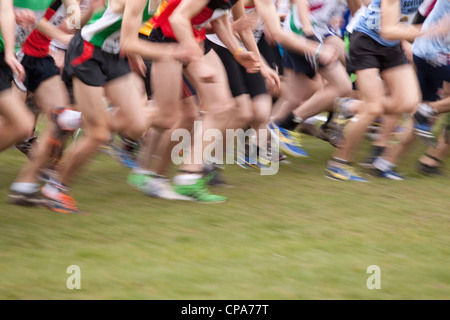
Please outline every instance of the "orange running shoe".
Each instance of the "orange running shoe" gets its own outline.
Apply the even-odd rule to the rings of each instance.
[[[79,209],[77,208],[77,204],[73,197],[69,195],[68,189],[59,188],[56,184],[48,184],[41,188],[41,192],[44,197],[46,201],[41,205],[48,209],[60,213],[80,213]]]

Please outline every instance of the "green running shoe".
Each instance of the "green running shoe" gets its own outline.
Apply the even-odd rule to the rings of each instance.
[[[206,187],[208,183],[214,176],[214,174],[210,174],[205,177],[198,180],[195,184],[189,185],[175,185],[174,188],[178,194],[192,198],[194,202],[195,201],[199,203],[212,204],[223,203],[228,199],[225,197],[211,194]]]
[[[140,174],[132,172],[128,175],[127,180],[127,184],[138,189],[141,189],[144,184],[145,184],[147,179],[150,176],[145,174]]]

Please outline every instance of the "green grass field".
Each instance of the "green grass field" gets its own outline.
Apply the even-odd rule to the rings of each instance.
[[[261,176],[256,172],[231,165],[226,167],[226,178],[235,188],[213,190],[230,198],[222,205],[206,205],[158,200],[146,197],[125,184],[128,171],[106,155],[100,153],[86,169],[74,187],[74,195],[83,211],[90,212],[88,216],[57,214],[44,209],[15,207],[6,203],[7,190],[26,158],[15,149],[0,154],[0,264],[0,299],[212,299],[273,299],[292,300],[315,299],[448,299],[450,295],[450,226],[449,203],[450,185],[448,177],[428,178],[415,173],[414,161],[425,148],[419,145],[399,167],[410,179],[402,182],[388,181],[372,178],[370,183],[344,183],[323,178],[325,165],[333,149],[328,143],[307,136],[303,142],[311,158],[299,159],[290,158],[291,164],[283,164],[276,176]],[[66,285],[69,265],[78,265],[81,270],[81,290],[69,290]],[[366,271],[370,265],[379,265],[381,272],[381,290],[369,290],[366,285],[369,275]]]

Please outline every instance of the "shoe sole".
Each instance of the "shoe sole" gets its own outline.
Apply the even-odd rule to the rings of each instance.
[[[341,181],[358,182],[362,182],[366,183],[371,181],[368,180],[345,180],[337,178],[331,175],[327,172],[326,172],[324,176],[329,179],[335,181]]]
[[[41,206],[47,200],[41,199],[30,200],[30,199],[20,195],[8,195],[8,203],[15,205],[26,207],[30,207]]]

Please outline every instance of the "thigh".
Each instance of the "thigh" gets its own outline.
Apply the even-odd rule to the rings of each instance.
[[[298,104],[310,98],[314,93],[322,87],[320,77],[316,77],[312,79],[308,77],[305,73],[297,73],[291,69],[285,69],[285,90],[283,90],[284,95],[289,101],[294,102]]]
[[[408,64],[397,66],[398,67],[391,68],[381,72],[381,76],[389,93],[390,103],[392,105],[385,106],[389,109],[385,110],[390,113],[402,112],[413,112],[417,105],[421,101],[421,96],[418,82],[416,74],[412,66]]]
[[[229,104],[232,99],[232,95],[229,87],[227,75],[223,64],[213,49],[207,55],[203,56],[200,62],[205,64],[206,66],[215,70],[214,79],[210,82],[204,82],[200,77],[195,66],[190,65],[186,68],[185,73],[188,79],[194,86],[197,91],[199,99],[204,106],[206,111],[212,113],[224,111],[229,108]]]
[[[357,76],[357,81],[356,79],[358,89],[363,102],[373,105],[377,105],[381,107],[381,103],[385,93],[384,86],[379,73],[379,69],[373,68],[368,68],[356,72]],[[360,112],[363,112],[366,110],[365,105]]]
[[[38,88],[34,93],[35,102],[43,112],[48,112],[53,107],[67,107],[70,103],[70,99],[69,94],[67,88],[62,80],[60,76],[55,76],[46,80],[40,84]]]
[[[104,91],[103,87],[91,86],[84,84],[79,78],[74,78],[73,85],[74,94],[78,109],[83,115],[83,127],[88,134],[91,130],[100,129],[105,129],[108,127],[107,118],[107,113],[103,98],[104,96]]]
[[[139,88],[139,82],[141,79],[133,74],[128,74],[128,75],[121,77],[109,82],[105,86],[105,95],[110,102],[116,107],[120,108],[123,114],[131,124],[140,122],[142,120],[143,112],[142,110],[146,105],[147,100],[145,95]]]
[[[179,105],[182,97],[182,64],[177,61],[171,60],[164,60],[162,61],[153,61],[151,71],[151,77],[152,97],[162,112],[173,112],[173,108]]]

